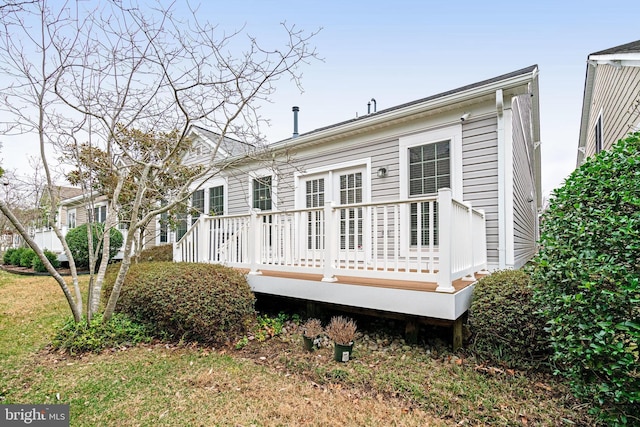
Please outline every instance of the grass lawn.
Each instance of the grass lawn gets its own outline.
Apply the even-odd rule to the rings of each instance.
[[[349,426],[502,425],[593,425],[584,408],[575,404],[565,387],[550,377],[487,367],[467,358],[445,352],[427,354],[424,347],[403,345],[399,337],[386,336],[363,325],[365,336],[356,342],[353,360],[345,364],[332,361],[332,349],[326,348],[310,353],[303,350],[300,335],[291,324],[283,335],[263,342],[251,341],[242,349],[154,343],[74,357],[50,351],[47,347],[56,328],[70,314],[62,293],[52,278],[15,276],[0,271],[0,403],[70,403],[71,426],[210,426],[345,425]]]

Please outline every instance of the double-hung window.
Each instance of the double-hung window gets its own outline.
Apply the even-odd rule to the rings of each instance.
[[[204,195],[204,189],[196,190],[192,195],[192,199],[191,220],[191,225],[195,224],[200,215],[204,212],[205,207],[204,202],[205,204]]]
[[[268,211],[272,209],[272,176],[265,176],[260,178],[255,178],[253,181],[253,207],[259,209],[263,211]]]
[[[451,188],[451,149],[449,140],[409,147],[408,159],[409,163],[409,197],[417,197],[431,195],[435,195],[440,188]],[[430,203],[425,202],[421,203],[412,203],[410,211],[410,242],[412,246],[418,246],[418,234],[420,234],[420,246],[429,246],[429,236],[432,224],[433,228],[434,245],[438,245],[438,226],[437,207],[433,205],[433,215],[430,215]]]
[[[224,186],[217,186],[209,188],[209,215],[223,215],[224,211]]]

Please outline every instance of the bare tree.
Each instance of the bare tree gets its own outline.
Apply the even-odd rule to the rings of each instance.
[[[200,21],[196,10],[181,18],[173,5],[166,7],[159,3],[152,9],[142,9],[133,1],[103,2],[90,11],[80,9],[80,3],[69,3],[55,10],[43,0],[3,14],[0,47],[4,61],[0,66],[19,82],[6,88],[5,108],[16,118],[21,130],[37,131],[40,137],[41,153],[51,200],[56,201],[46,156],[45,144],[54,144],[74,164],[76,182],[85,184],[88,204],[96,188],[105,193],[109,203],[102,241],[103,258],[90,289],[86,312],[89,318],[98,311],[110,244],[109,230],[122,220],[129,225],[122,263],[104,312],[107,321],[113,314],[124,278],[130,265],[135,234],[158,215],[173,208],[187,199],[194,186],[233,164],[219,161],[218,148],[229,136],[246,142],[249,156],[265,153],[259,129],[264,120],[259,113],[258,104],[269,100],[278,80],[285,77],[300,85],[300,67],[317,56],[309,42],[315,33],[308,34],[282,23],[283,45],[280,49],[265,49],[255,38],[236,31],[228,34],[210,23]],[[199,166],[182,169],[178,178],[161,190],[155,184],[167,180],[167,171],[178,172],[181,158],[190,148],[189,129],[197,124],[218,134],[216,145]],[[75,267],[71,267],[75,299],[62,278],[58,279],[77,321],[81,319],[82,307]],[[36,109],[35,119],[9,106],[14,98]],[[15,32],[26,33],[39,56],[25,50]],[[34,242],[25,238],[55,277],[55,272]],[[36,39],[28,21],[37,22],[39,33]],[[149,202],[162,191],[163,204]],[[65,251],[73,266],[73,258],[65,244]],[[0,201],[0,210],[11,212]],[[100,158],[99,167],[93,162]]]

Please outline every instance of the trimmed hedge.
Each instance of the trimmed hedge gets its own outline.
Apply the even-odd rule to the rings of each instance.
[[[12,265],[11,260],[11,259],[17,248],[10,248],[6,250],[3,255],[3,264],[6,265]]]
[[[46,249],[43,251],[46,258],[47,258],[54,268],[58,268],[60,265],[57,254]],[[48,272],[44,264],[37,255],[32,262],[32,266],[35,272]]]
[[[165,335],[177,340],[188,340],[206,343],[228,343],[245,334],[247,329],[255,320],[255,298],[243,274],[228,267],[210,264],[159,262],[133,264],[128,271],[116,309],[139,322],[147,325],[160,335]],[[106,295],[110,294],[116,274],[109,274],[110,280],[106,281],[104,290]]]
[[[173,244],[163,244],[146,249],[142,250],[139,255],[137,259],[138,262],[149,262],[160,261],[173,262]]]
[[[65,239],[73,256],[76,266],[85,268],[89,266],[88,225],[89,224],[83,224],[68,231]],[[110,233],[110,238],[109,259],[112,259],[119,251],[123,243],[123,234],[116,228],[111,228]],[[104,224],[100,223],[94,223],[92,227],[93,233],[93,244],[94,250],[98,247],[98,243],[102,244],[101,238],[104,228]],[[102,255],[102,245],[97,257],[97,264],[99,265]]]
[[[543,218],[541,230],[541,249],[536,259],[532,278],[536,285],[536,298],[542,305],[548,322],[557,370],[569,379],[572,391],[578,397],[589,403],[604,421],[615,424],[639,424],[638,412],[640,403],[640,133],[634,133],[614,145],[612,149],[590,158],[567,178],[563,186],[555,191],[549,208]]]
[[[22,255],[28,248],[21,247],[14,250],[11,254],[9,258],[9,265],[20,266],[20,262]]]
[[[30,248],[25,248],[20,257],[19,265],[22,267],[31,268],[33,263],[34,258],[38,258],[34,250]]]
[[[521,270],[501,270],[480,279],[475,286],[468,321],[472,336],[471,349],[480,357],[494,362],[503,363],[511,367],[523,369],[537,368],[548,362],[550,351],[548,335],[545,331],[545,322],[533,300],[533,290],[530,285],[529,275]]]

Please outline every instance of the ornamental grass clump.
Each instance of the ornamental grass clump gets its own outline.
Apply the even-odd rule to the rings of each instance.
[[[342,345],[350,345],[355,340],[357,328],[355,321],[341,316],[333,316],[325,331],[328,337],[336,343]]]
[[[321,335],[324,331],[320,320],[315,318],[311,318],[306,321],[302,326],[303,330],[303,335],[308,338],[314,339]]]

